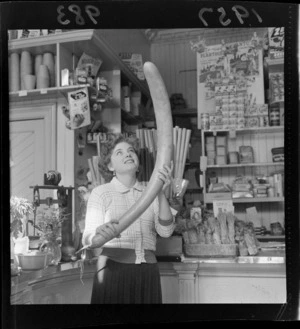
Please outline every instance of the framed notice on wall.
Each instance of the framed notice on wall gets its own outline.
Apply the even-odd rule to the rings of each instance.
[[[197,54],[197,85],[198,119],[198,129],[207,129],[203,126],[201,118],[203,114],[208,115],[220,115],[226,117],[230,117],[229,113],[230,109],[234,113],[239,110],[246,112],[250,106],[258,104],[264,104],[265,100],[264,89],[263,64],[263,51],[258,38],[254,35],[252,39],[248,41],[229,43],[222,42],[221,44],[211,46],[207,46],[203,52]],[[238,97],[242,98],[239,108],[237,101]]]

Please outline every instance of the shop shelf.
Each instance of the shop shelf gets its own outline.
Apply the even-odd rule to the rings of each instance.
[[[197,109],[195,108],[186,108],[184,109],[176,110],[172,110],[172,116],[197,116]]]
[[[246,128],[234,129],[228,130],[230,129],[211,130],[203,130],[203,133],[215,134],[220,133],[229,133],[230,131],[234,131],[237,133],[243,133],[247,132],[252,133],[271,133],[280,132],[284,131],[284,126],[271,126],[267,127],[262,127]]]
[[[256,238],[260,241],[270,241],[274,240],[279,241],[277,240],[281,241],[285,240],[285,235],[272,235],[269,234],[265,235],[256,235]]]
[[[76,85],[60,87],[54,87],[42,89],[22,90],[14,92],[10,92],[9,95],[10,101],[14,101],[18,100],[23,97],[33,97],[38,98],[39,96],[42,97],[46,96],[53,97],[59,96],[59,94],[63,95],[67,98],[67,93],[72,91],[86,87],[90,87],[88,86],[90,85],[87,84],[83,85]]]
[[[267,163],[254,163],[238,164],[234,164],[216,165],[208,165],[207,168],[211,168],[215,169],[222,168],[231,168],[248,167],[256,167],[273,166],[283,166],[284,164],[284,162],[269,162]]]
[[[269,197],[265,198],[237,198],[229,199],[234,203],[269,203],[280,202],[284,202],[284,197]],[[213,201],[209,200],[211,201],[206,201],[206,203],[213,203]]]

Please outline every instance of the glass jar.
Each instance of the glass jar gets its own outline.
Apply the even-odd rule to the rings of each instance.
[[[55,241],[48,241],[43,244],[42,243],[41,250],[48,253],[47,261],[47,265],[58,265],[61,259],[62,255],[61,248],[59,242],[54,240]]]

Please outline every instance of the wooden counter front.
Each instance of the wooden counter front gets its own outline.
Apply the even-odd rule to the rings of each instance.
[[[286,303],[286,272],[285,263],[239,263],[231,259],[220,261],[204,261],[200,259],[184,259],[184,261],[160,261],[159,265],[161,276],[163,303],[169,304],[192,303],[198,304],[215,303]],[[93,278],[96,268],[96,260],[85,261],[82,282],[80,278],[80,269],[77,262],[51,266],[43,270],[28,272],[22,272],[20,276],[12,277],[11,298],[11,304],[89,304],[91,295]]]

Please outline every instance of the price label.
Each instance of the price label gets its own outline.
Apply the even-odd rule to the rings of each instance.
[[[42,94],[47,94],[48,90],[47,92],[47,89],[41,89],[40,92]]]

